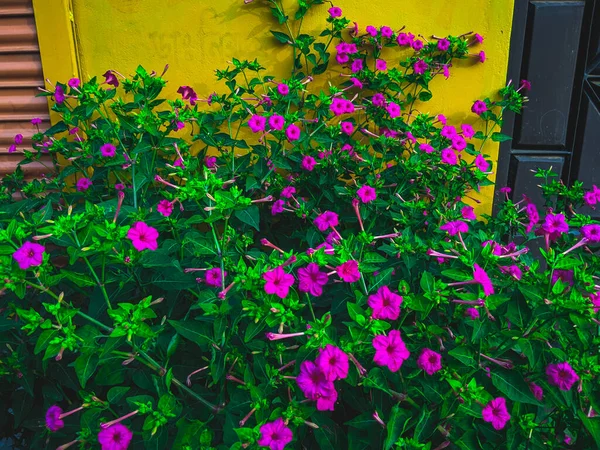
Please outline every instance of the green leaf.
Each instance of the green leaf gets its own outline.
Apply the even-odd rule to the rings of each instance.
[[[68,279],[80,287],[87,287],[96,286],[96,282],[89,276],[81,273],[72,272],[67,270],[61,269],[61,275]]]
[[[425,102],[429,101],[432,97],[433,96],[431,92],[427,91],[423,91],[419,93],[418,96],[419,101]]]
[[[86,384],[88,380],[94,373],[97,367],[99,360],[99,356],[94,352],[87,352],[82,354],[75,360],[74,365],[75,370],[80,383],[81,387],[85,389]]]
[[[38,338],[34,351],[36,355],[46,349],[52,339],[58,334],[58,330],[50,329],[51,330],[46,330],[42,332]]]
[[[467,281],[473,279],[473,278],[472,274],[462,271],[453,269],[450,269],[442,271],[442,275],[443,275],[453,280],[458,281]]]
[[[541,405],[541,403],[535,398],[528,385],[517,370],[510,370],[496,369],[491,371],[492,382],[509,400],[536,405]]]
[[[519,284],[518,287],[519,290],[528,301],[536,303],[543,301],[543,297],[540,290],[536,287],[531,285]]]
[[[282,43],[291,43],[292,41],[288,35],[284,33],[272,30],[270,31],[277,40]]]
[[[130,389],[130,387],[126,386],[115,386],[110,389],[107,394],[107,399],[109,403],[113,404],[119,402],[125,395]]]
[[[473,356],[473,352],[469,348],[465,347],[457,347],[450,351],[449,350],[449,355],[451,356],[468,366],[474,367],[476,366],[476,362]]]
[[[379,425],[377,423],[374,419],[371,413],[366,412],[345,423],[345,425],[354,428],[365,430],[369,430]]]
[[[406,423],[409,418],[409,412],[403,409],[400,409],[398,405],[394,405],[391,412],[390,418],[387,423],[387,435],[384,444],[384,449],[387,450],[391,449],[395,444],[399,437],[401,436]]]
[[[247,208],[240,210],[235,211],[235,217],[259,231],[259,226],[260,220],[258,207],[256,205],[252,205]]]
[[[213,342],[209,334],[211,327],[207,324],[192,320],[181,321],[167,320],[181,336],[197,344],[203,349],[207,349],[209,343]]]
[[[435,289],[435,280],[432,274],[428,272],[423,272],[423,273],[420,280],[420,285],[423,291],[427,293],[432,293]]]
[[[578,414],[583,424],[588,431],[591,435],[596,443],[598,449],[600,447],[600,418],[597,417],[589,418],[584,411],[578,410]]]
[[[497,142],[504,142],[512,139],[512,137],[508,135],[497,132],[493,132],[491,136],[492,141]]]

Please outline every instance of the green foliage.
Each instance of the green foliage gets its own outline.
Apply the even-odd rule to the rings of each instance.
[[[119,420],[134,433],[129,448],[218,449],[258,448],[266,426],[282,419],[294,435],[287,448],[346,449],[509,449],[565,448],[568,439],[579,448],[600,447],[599,345],[598,242],[590,217],[576,212],[581,205],[600,201],[598,188],[585,192],[580,182],[568,187],[553,178],[551,171],[540,171],[549,208],[542,219],[534,206],[507,198],[496,217],[476,220],[466,201],[469,193],[489,184],[490,163],[482,152],[487,141],[502,142],[510,138],[500,132],[504,110],[521,111],[524,87],[508,86],[483,101],[488,109],[461,127],[443,126],[445,118],[423,112],[436,89],[431,82],[478,43],[474,35],[448,36],[448,50],[440,50],[437,37],[416,51],[403,43],[410,35],[389,30],[346,31],[351,21],[332,13],[319,37],[303,34],[297,25],[320,0],[300,0],[297,12],[286,12],[277,0],[265,2],[283,31],[272,31],[275,40],[291,48],[290,78],[276,81],[257,61],[233,59],[230,67],[215,72],[227,89],[200,100],[189,86],[180,87],[181,100],[165,100],[163,76],[140,68],[128,79],[110,71],[100,80],[56,85],[53,110],[62,118],[47,131],[38,130],[17,171],[4,178],[0,201],[0,321],[1,429],[23,448],[52,448],[76,440],[80,448],[99,448],[97,436],[102,424]],[[317,394],[306,398],[296,377],[334,345],[349,358],[349,370]],[[394,369],[376,349],[399,330],[404,347],[402,364]],[[25,180],[23,168],[50,155],[55,169],[36,181]],[[44,427],[44,415],[53,404],[72,412],[54,433]],[[487,420],[492,399],[504,398],[510,419],[499,428]],[[567,361],[579,378],[562,386],[545,371]],[[320,74],[340,71],[345,74],[325,90],[314,88]],[[430,368],[425,349],[441,356],[441,367]],[[373,70],[382,55],[388,58],[387,69]],[[395,48],[401,54],[398,66],[387,56]]]

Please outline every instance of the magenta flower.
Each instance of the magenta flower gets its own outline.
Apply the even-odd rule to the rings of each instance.
[[[470,318],[471,320],[475,320],[479,319],[480,315],[478,309],[472,307],[465,309],[465,316]]]
[[[354,77],[353,76],[350,80],[354,87],[358,87],[356,88],[361,89],[363,88],[363,84],[358,78]]]
[[[482,172],[486,172],[490,169],[489,168],[490,165],[488,161],[486,161],[482,154],[478,154],[474,162],[477,168]]]
[[[293,437],[293,434],[290,428],[288,428],[281,417],[272,422],[266,423],[260,427],[260,437],[257,442],[257,444],[263,447],[268,447],[272,450],[283,450],[288,443],[292,441]]]
[[[474,263],[473,267],[474,271],[474,281],[480,284],[484,291],[484,295],[487,296],[494,294],[494,289],[491,280],[487,274],[484,269],[481,268],[478,264]]]
[[[563,214],[557,214],[549,213],[545,218],[544,224],[542,225],[542,229],[547,233],[564,233],[569,231],[569,227]]]
[[[461,214],[464,220],[476,220],[476,216],[474,212],[474,208],[471,206],[466,205],[462,208],[461,209]]]
[[[301,168],[307,171],[312,171],[316,165],[316,161],[312,156],[306,155],[305,155],[302,160],[301,164]]]
[[[21,145],[23,142],[24,138],[22,134],[16,134],[14,137],[14,143],[18,145]]]
[[[362,203],[368,203],[374,201],[377,197],[376,190],[372,187],[367,185],[363,185],[357,190],[357,194],[360,199]]]
[[[311,361],[306,360],[301,363],[300,372],[296,379],[296,382],[306,397],[307,398],[313,400],[317,400],[318,398],[331,395],[331,391],[335,390],[334,385],[332,381],[328,381],[324,373],[317,364]]]
[[[434,373],[442,369],[441,358],[441,354],[438,353],[428,348],[424,348],[419,356],[417,360],[417,366],[429,375],[433,375]]]
[[[412,42],[412,47],[416,52],[420,51],[424,47],[424,43],[420,40],[417,39]]]
[[[373,309],[372,316],[374,319],[389,320],[396,320],[400,314],[400,307],[403,301],[403,297],[393,292],[386,286],[381,286],[375,294],[370,295],[368,298],[368,306]]]
[[[194,106],[198,100],[198,98],[197,94],[192,87],[188,86],[180,86],[176,93],[178,93],[182,95],[183,100],[185,100],[189,101],[190,105]]]
[[[370,25],[366,27],[366,32],[373,37],[376,37],[378,33],[378,30],[373,26]]]
[[[520,280],[522,277],[522,272],[520,268],[516,265],[512,265],[510,266],[501,266],[499,269],[501,272],[513,277],[517,280]]]
[[[584,194],[583,199],[586,205],[590,206],[594,206],[598,203],[598,199],[594,192],[593,191],[589,191],[585,193]]]
[[[483,408],[482,413],[483,420],[492,424],[493,428],[497,430],[500,430],[504,428],[511,417],[507,410],[506,401],[503,397],[499,397],[492,400]]]
[[[315,218],[314,223],[321,232],[326,231],[330,227],[336,227],[339,222],[338,215],[335,213],[330,211],[326,211]]]
[[[455,221],[451,221],[439,227],[441,231],[447,231],[450,236],[454,236],[460,233],[464,233],[468,232],[469,228],[468,229],[468,224],[462,221],[459,220]]]
[[[216,168],[217,164],[217,158],[213,156],[206,156],[204,160],[204,165],[209,169],[211,169]],[[181,159],[179,158],[178,160],[180,161]]]
[[[287,84],[283,83],[279,83],[277,86],[277,90],[280,95],[285,96],[289,94],[289,87]]]
[[[278,214],[283,213],[285,204],[284,200],[278,199],[280,200],[275,201],[272,206],[271,209],[271,214],[274,216]]]
[[[34,118],[31,120],[31,124],[34,125],[38,125],[42,123],[42,119],[40,118]]]
[[[444,38],[437,41],[437,49],[440,51],[444,52],[448,50],[450,46],[450,42],[448,39]]]
[[[341,128],[341,131],[345,134],[349,136],[354,132],[354,126],[351,122],[343,121],[340,124]]]
[[[299,127],[294,124],[290,124],[287,128],[285,132],[287,137],[290,142],[298,140],[300,137],[301,132]]]
[[[559,280],[564,283],[570,286],[573,286],[574,272],[571,270],[555,269],[552,273],[551,284],[553,285]]]
[[[329,13],[332,18],[340,17],[342,16],[342,12],[341,8],[334,6],[328,9],[328,11]]]
[[[47,411],[45,416],[46,426],[50,431],[54,432],[64,427],[64,421],[60,417],[63,411],[59,406],[53,404]]]
[[[384,37],[389,39],[393,38],[393,34],[394,34],[393,30],[388,26],[382,26],[380,29],[381,35]]]
[[[387,63],[386,61],[381,59],[378,59],[377,58],[375,68],[376,66],[376,70],[383,71],[387,70]]]
[[[173,203],[165,199],[163,199],[158,203],[157,208],[157,212],[164,216],[164,217],[168,217],[172,214],[173,208]]]
[[[101,429],[97,436],[102,450],[126,450],[128,447],[133,436],[132,432],[125,426],[120,423],[116,423],[108,428]]]
[[[581,227],[581,235],[590,242],[595,243],[600,242],[600,225],[596,224],[589,224]]]
[[[458,163],[458,159],[456,153],[450,148],[446,148],[441,151],[441,161],[446,164],[453,165],[457,165]]]
[[[288,187],[283,188],[280,195],[285,198],[291,198],[296,192],[296,191],[295,187],[291,186],[286,186]]]
[[[128,230],[127,238],[131,240],[133,247],[140,252],[146,249],[154,251],[158,248],[157,239],[159,235],[158,231],[154,228],[149,226],[144,222],[138,221]]]
[[[414,63],[413,68],[414,72],[419,75],[424,74],[427,70],[429,66],[426,62],[422,60],[418,60],[418,61]],[[417,42],[422,42],[420,41],[414,41]]]
[[[481,115],[487,111],[487,106],[485,102],[480,100],[476,100],[472,106],[471,111],[477,115]]]
[[[283,128],[285,124],[285,120],[283,116],[276,114],[275,114],[270,117],[269,118],[268,122],[271,129],[278,130],[283,130]]]
[[[320,370],[324,373],[326,379],[333,382],[340,379],[344,379],[348,376],[349,364],[348,356],[339,348],[328,343],[325,348],[321,349],[320,352],[315,361]]]
[[[294,284],[295,280],[293,275],[287,274],[281,266],[279,266],[274,269],[263,274],[262,277],[266,281],[264,289],[267,294],[274,294],[283,299],[288,295],[290,287]]]
[[[254,134],[255,133],[260,132],[265,130],[266,122],[266,118],[262,116],[258,115],[252,115],[250,119],[248,121],[248,125]]]
[[[465,139],[469,139],[473,137],[475,134],[475,132],[473,128],[470,124],[462,124],[461,127],[462,132]]]
[[[351,65],[351,69],[352,73],[356,73],[361,71],[362,69],[363,71],[364,64],[362,59],[357,59],[353,61]]]
[[[358,263],[354,260],[349,260],[336,267],[337,275],[344,281],[350,283],[356,282],[360,279],[361,275],[358,268]]]
[[[56,85],[54,96],[55,100],[57,104],[63,104],[66,98],[64,91],[64,90],[61,85]]]
[[[595,313],[596,313],[600,311],[600,292],[597,292],[590,295],[590,300],[592,304]]]
[[[321,396],[316,399],[316,406],[318,411],[334,411],[334,407],[338,397],[338,394],[334,387],[326,396]]]
[[[423,151],[428,154],[432,153],[434,150],[434,148],[429,144],[425,143],[421,143],[420,145],[419,143],[419,150]]]
[[[521,79],[520,88],[522,88],[524,90],[531,90],[531,83],[527,80],[523,79],[522,81]]]
[[[446,79],[448,79],[450,76],[449,68],[447,64],[446,64],[442,66],[443,72],[443,74]]]
[[[480,63],[484,63],[486,59],[486,55],[484,51],[480,51],[478,55]]]
[[[535,398],[540,402],[543,398],[544,393],[542,387],[535,383],[531,382],[529,385],[529,387]]]
[[[376,351],[374,357],[374,362],[380,366],[386,366],[391,372],[397,372],[400,368],[405,360],[409,359],[410,353],[401,338],[400,332],[397,330],[391,330],[388,336],[380,335],[374,337],[372,343],[372,344]]]
[[[440,133],[441,136],[451,140],[456,136],[457,136],[457,131],[455,127],[451,125],[444,125],[441,130]]]
[[[392,119],[400,116],[401,112],[401,106],[394,102],[389,102],[386,107],[386,109],[388,113]]]
[[[561,390],[566,391],[570,390],[573,385],[580,379],[568,362],[560,362],[562,363],[548,365],[546,369],[546,375],[547,375],[549,384],[556,386]]]
[[[21,270],[26,270],[31,267],[41,266],[45,250],[44,246],[33,242],[25,241],[22,246],[13,253],[13,259],[17,262]]]
[[[398,38],[397,36],[396,40],[399,46],[410,46],[414,38],[414,36],[406,33],[401,32],[403,33],[399,33]]]
[[[114,186],[115,190],[119,191],[123,191],[125,189],[125,185],[121,183],[116,183]]]
[[[113,144],[108,143],[104,144],[100,147],[101,155],[104,157],[109,157],[111,158],[115,156],[116,152],[116,148]]]
[[[460,152],[460,151],[464,150],[467,146],[467,145],[466,141],[463,136],[457,135],[452,138],[452,142],[451,146],[456,150]]]
[[[206,271],[204,280],[207,285],[213,287],[223,287],[223,280],[227,275],[226,271],[223,272],[223,276],[220,268],[215,267]]]
[[[77,88],[79,87],[81,83],[79,79],[77,78],[71,78],[67,83],[69,87],[73,88]]]
[[[484,39],[485,38],[481,35],[477,33],[474,36],[475,40],[479,43],[482,43]]]
[[[540,218],[537,208],[533,203],[529,203],[526,207],[526,213],[528,217],[529,221],[529,223],[527,227],[527,233],[529,233],[538,222],[539,222]]]
[[[107,70],[103,75],[105,78],[105,82],[106,84],[114,86],[115,88],[119,86],[119,82],[116,75],[113,70]]]
[[[314,263],[309,263],[307,266],[298,270],[299,287],[299,291],[309,293],[316,297],[321,296],[323,291],[323,286],[327,284],[328,280],[328,276],[327,273],[320,271],[318,264]]]
[[[85,191],[91,187],[93,182],[89,179],[84,177],[77,180],[76,185],[76,189],[81,192]]]

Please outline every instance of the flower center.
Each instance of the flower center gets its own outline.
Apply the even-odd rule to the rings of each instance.
[[[35,252],[32,250],[30,250],[27,255],[28,255],[29,258],[33,258],[35,256]]]
[[[121,434],[118,432],[117,432],[113,434],[113,441],[118,443],[119,442],[121,441]]]

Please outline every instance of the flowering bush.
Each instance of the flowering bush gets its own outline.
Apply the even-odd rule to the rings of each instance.
[[[291,32],[290,20],[277,1],[271,0],[272,12],[288,32],[273,31],[274,38],[293,49],[293,71],[287,80],[267,76],[258,62],[237,60],[216,74],[228,89],[201,100],[191,86],[179,87],[180,100],[163,99],[164,77],[140,67],[131,78],[109,70],[101,81],[72,79],[48,92],[61,119],[46,131],[37,130],[31,149],[24,149],[18,136],[12,149],[24,151],[23,166],[48,153],[55,164],[42,179],[26,181],[20,168],[4,179],[0,211],[1,365],[3,405],[2,430],[26,448],[171,448],[175,449],[254,448],[386,449],[499,448],[593,448],[600,445],[598,335],[600,295],[596,280],[600,264],[594,253],[600,242],[600,226],[575,211],[579,205],[600,202],[600,190],[565,187],[540,170],[550,203],[544,211],[525,199],[506,200],[497,216],[479,222],[467,200],[469,192],[490,184],[491,163],[483,152],[484,142],[509,139],[498,131],[505,110],[520,111],[528,83],[502,88],[497,96],[473,102],[471,123],[450,124],[443,115],[423,114],[433,78],[448,77],[456,59],[486,60],[477,33],[420,40],[410,32],[370,26],[364,32],[343,17],[340,8],[330,7],[326,29],[317,37]],[[313,78],[328,71],[330,64],[342,68],[341,80],[324,91],[311,90]],[[301,2],[294,19],[300,21],[315,2]]]

